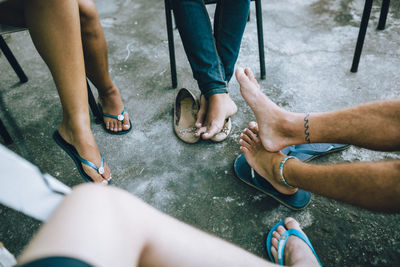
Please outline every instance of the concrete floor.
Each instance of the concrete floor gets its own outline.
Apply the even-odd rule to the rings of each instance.
[[[240,110],[233,120],[233,132],[225,142],[218,144],[207,142],[190,145],[181,142],[174,134],[172,126],[172,109],[176,92],[171,85],[163,0],[96,0],[109,47],[110,72],[115,82],[119,87],[135,128],[132,134],[119,137],[106,134],[100,125],[92,124],[96,140],[113,173],[114,185],[127,190],[162,211],[240,246],[266,259],[264,244],[265,232],[285,216],[292,216],[300,221],[311,240],[323,264],[329,266],[394,266],[400,264],[400,216],[367,211],[315,195],[311,204],[304,211],[294,212],[240,182],[232,173],[232,162],[239,153],[238,139],[240,132],[254,116],[241,97],[237,82],[233,79],[230,86],[230,93]],[[358,74],[349,72],[364,0],[270,0],[262,2],[267,78],[260,81],[264,92],[281,106],[292,111],[328,111],[380,99],[398,98],[400,85],[400,1],[392,1],[386,31],[375,31],[380,9],[377,1],[374,5]],[[57,93],[51,75],[34,48],[27,31],[6,36],[6,40],[30,78],[28,83],[21,85],[3,55],[0,55],[0,88],[6,110],[13,115],[36,164],[69,186],[73,186],[82,182],[73,162],[52,140],[51,135],[61,120],[62,115]],[[37,221],[0,206],[0,240],[17,256],[41,224]],[[316,160],[314,164],[400,159],[400,153],[381,153],[352,147],[346,151]],[[252,16],[245,33],[237,66],[249,66],[259,75],[258,51],[254,7],[252,3]],[[175,30],[179,86],[197,90],[178,35]],[[8,148],[21,153],[15,143]]]

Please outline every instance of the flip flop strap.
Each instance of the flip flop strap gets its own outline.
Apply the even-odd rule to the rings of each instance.
[[[251,175],[253,182],[256,186],[260,188],[264,188],[258,181],[256,177],[255,172],[253,168],[251,168]]]
[[[322,265],[311,243],[306,235],[296,229],[289,229],[282,234],[278,243],[277,256],[278,254],[278,262],[280,265],[284,265],[284,255],[285,245],[289,237],[292,235],[296,236],[303,240],[309,247],[312,251],[318,262],[321,267]]]
[[[109,114],[103,112],[103,116],[119,120],[121,123],[124,119],[125,110],[124,108],[120,115],[117,116]]]
[[[84,164],[87,165],[92,168],[96,170],[100,175],[104,174],[104,159],[102,155],[100,153],[101,157],[101,163],[99,167],[98,167],[93,163],[79,156],[79,154],[74,155]]]
[[[327,152],[331,150],[331,149],[335,147],[331,145],[325,149],[318,150],[306,149],[296,148],[296,145],[293,145],[289,147],[289,152],[301,153],[311,155],[319,155],[319,154]]]

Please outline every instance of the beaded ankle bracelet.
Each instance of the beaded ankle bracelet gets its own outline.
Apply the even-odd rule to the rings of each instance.
[[[281,182],[285,185],[292,188],[297,188],[287,183],[283,175],[283,170],[284,164],[285,164],[287,160],[291,159],[295,159],[295,157],[291,156],[288,156],[284,157],[280,163],[279,168]]]

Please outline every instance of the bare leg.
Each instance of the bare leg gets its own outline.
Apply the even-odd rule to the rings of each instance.
[[[86,87],[86,79],[80,31],[78,5],[76,0],[67,0],[63,1],[53,0],[44,1],[38,0],[30,0],[24,2],[24,11],[26,23],[31,35],[33,41],[38,51],[48,66],[56,84],[61,101],[63,110],[63,121],[59,127],[59,131],[62,137],[69,143],[76,147],[80,156],[90,161],[99,166],[101,162],[101,157],[94,138],[90,128],[90,122],[88,106],[88,99]],[[95,181],[100,182],[110,178],[110,169],[105,165],[105,172],[102,177],[93,169],[83,164],[83,167],[89,176]]]
[[[92,0],[78,0],[80,15],[83,48],[87,75],[99,91],[99,100],[104,112],[109,114],[116,115],[120,114],[124,108],[119,91],[115,84],[112,81],[109,72],[107,49],[108,49],[95,4]],[[126,113],[125,117],[123,123],[122,123],[115,119],[106,117],[103,118],[107,128],[108,129],[116,132],[129,129],[130,127],[128,114]]]
[[[347,143],[376,150],[391,151],[399,150],[400,146],[400,100],[383,101],[375,102],[355,107],[331,112],[317,113],[312,113],[308,118],[308,123],[311,143]],[[244,70],[239,68],[236,72],[236,76],[241,88],[241,93],[254,112],[259,126],[259,135],[264,146],[267,150],[275,152],[289,145],[306,143],[304,131],[305,131],[304,122],[305,114],[288,112],[278,106],[262,93],[258,84],[252,73],[248,68]]]
[[[114,188],[86,184],[75,189],[72,194],[67,197],[49,221],[42,228],[26,249],[19,260],[22,263],[51,255],[58,255],[72,257],[85,261],[96,266],[221,266],[272,266],[273,264],[267,262],[234,245],[200,231],[156,210],[124,191]]]
[[[293,186],[324,196],[365,208],[375,210],[394,212],[400,211],[400,161],[371,162],[329,165],[319,165],[305,164],[300,161],[292,159],[287,161],[283,171],[286,182]],[[281,152],[272,153],[266,150],[262,147],[260,138],[257,136],[258,130],[257,124],[251,122],[248,129],[244,130],[240,142],[241,146],[240,150],[244,153],[250,165],[254,168],[278,190],[283,193],[287,193],[281,188],[284,186],[280,180],[279,165],[284,156]]]

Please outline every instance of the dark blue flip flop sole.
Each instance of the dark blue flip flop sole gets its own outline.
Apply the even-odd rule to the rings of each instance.
[[[53,133],[53,138],[56,143],[72,158],[79,172],[83,179],[87,182],[94,182],[91,178],[91,177],[87,175],[82,166],[82,164],[79,159],[74,155],[78,154],[78,153],[74,146],[73,146],[65,141],[61,136],[57,130]]]
[[[311,201],[311,193],[300,189],[293,195],[286,195],[279,192],[265,179],[260,175],[254,171],[255,178],[258,185],[254,182],[252,175],[252,167],[248,164],[244,154],[240,154],[236,159],[234,163],[234,172],[237,177],[242,181],[248,185],[262,192],[271,197],[280,203],[289,208],[295,210],[300,210],[306,207]]]

